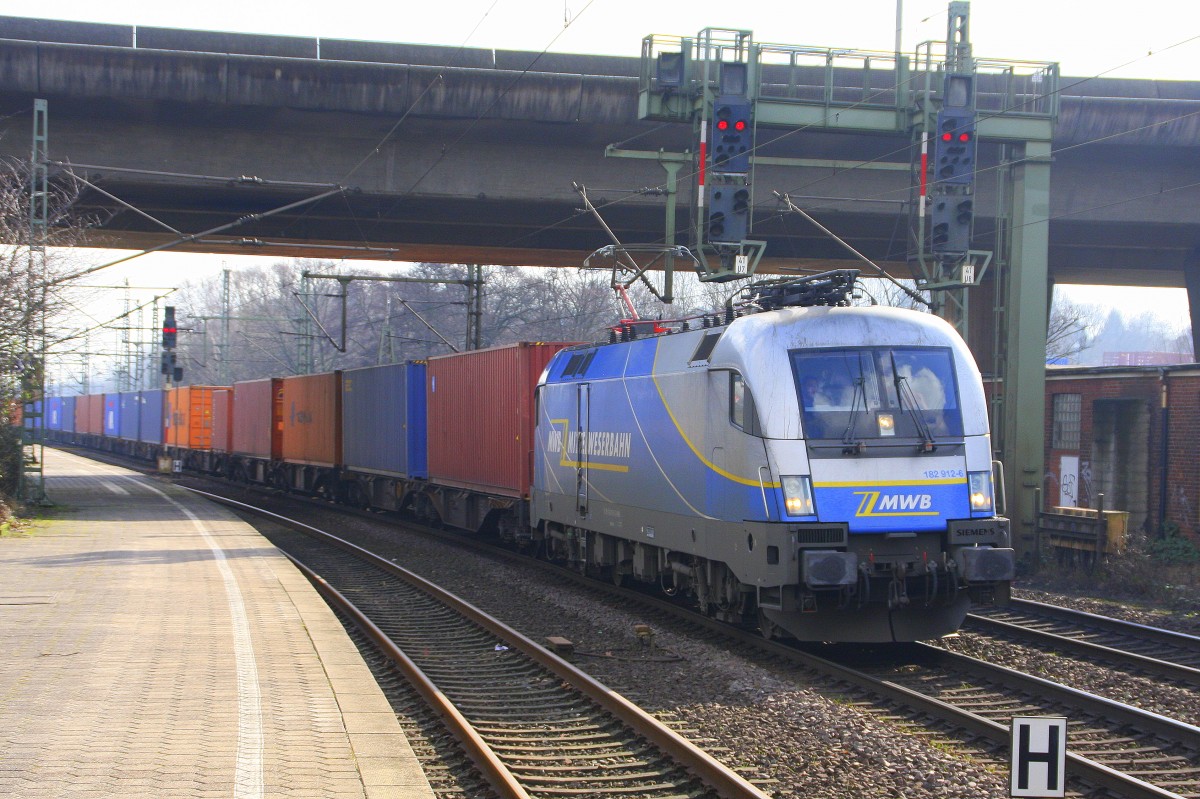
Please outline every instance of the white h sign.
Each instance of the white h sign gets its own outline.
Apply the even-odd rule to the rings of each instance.
[[[1065,797],[1065,766],[1067,719],[1059,717],[1013,717],[1012,722],[1012,732],[1011,797]]]

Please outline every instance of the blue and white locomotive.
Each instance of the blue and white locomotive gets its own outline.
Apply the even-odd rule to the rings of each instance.
[[[539,383],[531,520],[551,556],[618,579],[657,584],[667,593],[690,596],[706,614],[736,623],[758,623],[763,633],[813,641],[872,642],[907,641],[939,637],[958,629],[971,603],[1005,602],[1016,565],[1006,520],[996,513],[987,407],[979,371],[963,339],[942,319],[915,311],[845,305],[854,272],[849,270],[757,291],[750,305],[761,311],[706,320],[703,327],[565,350],[552,361]]]

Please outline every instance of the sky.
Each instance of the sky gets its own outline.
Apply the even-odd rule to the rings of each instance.
[[[186,3],[125,0],[60,0],[40,7],[0,0],[0,14],[143,26],[557,52],[638,55],[642,38],[649,34],[693,35],[705,26],[752,30],[757,41],[892,52],[896,43],[897,3],[893,0],[853,0],[843,3],[782,2],[771,0],[667,2],[663,0],[454,0],[438,3],[405,1],[387,4],[372,0],[341,0],[337,3],[225,0]],[[1200,7],[1192,0],[1161,0],[1142,10],[1127,3],[1066,0],[975,0],[970,7],[970,37],[975,57],[1060,62],[1064,76],[1200,80]],[[155,254],[97,274],[98,284],[160,285],[215,275],[222,267],[256,263],[256,258]],[[1183,289],[1100,289],[1079,286],[1065,291],[1075,301],[1159,312],[1169,322],[1186,322],[1187,304]],[[946,0],[902,0],[901,48],[910,53],[919,42],[946,39]],[[102,264],[107,254],[86,250],[83,259]]]

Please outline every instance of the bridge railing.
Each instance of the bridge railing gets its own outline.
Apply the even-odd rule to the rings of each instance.
[[[899,102],[907,101],[907,96],[897,94],[897,85],[904,86],[908,60],[902,55],[898,63],[894,53],[767,44],[757,46],[758,98],[766,100],[793,100],[833,107],[897,108]],[[898,66],[901,80],[896,80]]]
[[[975,58],[977,111],[992,116],[1032,117],[1036,118],[1057,119],[1060,107],[1059,65],[1055,62]],[[918,46],[911,85],[919,91],[925,85],[941,87],[946,59],[944,42],[925,42]]]
[[[739,62],[746,65],[749,95],[759,101],[802,104],[832,109],[895,110],[898,125],[906,124],[907,111],[918,106],[919,98],[940,92],[945,59],[943,43],[922,43],[914,58],[889,52],[754,43],[750,32],[707,29],[694,38],[653,34],[643,40],[639,85],[643,117],[665,121],[686,121],[699,106],[705,86],[716,92],[722,63]],[[1056,118],[1059,110],[1059,76],[1057,63],[976,58],[978,111],[995,116]]]

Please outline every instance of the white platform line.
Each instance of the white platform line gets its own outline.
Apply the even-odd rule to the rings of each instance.
[[[237,799],[261,799],[264,794],[263,781],[263,727],[261,697],[256,662],[246,610],[237,580],[230,567],[224,551],[206,529],[203,522],[187,508],[157,488],[139,480],[139,484],[165,499],[188,517],[211,549],[225,586],[232,623],[238,690],[238,740],[233,797]]]

